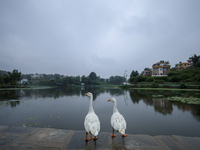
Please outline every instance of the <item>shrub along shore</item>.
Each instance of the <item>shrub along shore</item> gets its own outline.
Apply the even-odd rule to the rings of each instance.
[[[187,90],[199,90],[200,92],[200,84],[196,83],[177,83],[167,82],[164,84],[160,84],[152,82],[153,83],[140,82],[142,83],[133,84],[121,85],[118,87],[123,88],[127,88],[131,89],[129,88],[138,89],[148,89],[146,90],[150,89],[153,90],[151,89],[158,90],[160,89],[165,90],[163,89],[168,90],[184,90],[182,89]]]

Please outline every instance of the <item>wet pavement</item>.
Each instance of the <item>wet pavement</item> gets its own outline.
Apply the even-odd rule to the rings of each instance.
[[[45,150],[70,149],[68,150],[75,149],[108,149],[106,150],[115,149],[120,149],[127,150],[125,149],[140,150],[200,150],[200,137],[189,137],[179,136],[173,135],[167,136],[157,135],[159,136],[141,135],[127,134],[127,137],[122,138],[119,133],[116,133],[117,137],[113,138],[106,132],[102,132],[98,135],[99,139],[95,141],[91,140],[87,142],[85,140],[85,131],[66,130],[50,128],[42,128],[20,127],[16,127],[0,126],[0,150],[25,150],[30,149],[37,150],[35,149]],[[93,136],[89,135],[90,139]]]

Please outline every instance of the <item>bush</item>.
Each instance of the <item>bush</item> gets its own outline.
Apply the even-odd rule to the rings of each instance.
[[[131,77],[129,80],[129,82],[135,82],[136,77]]]
[[[135,79],[136,84],[137,82],[141,82],[146,80],[146,77],[145,77],[141,75],[139,77],[138,75]]]
[[[148,79],[145,80],[145,82],[153,82],[153,77],[150,76],[146,78]]]
[[[181,85],[180,83],[180,88],[183,89],[187,88],[186,87],[186,85],[182,83]]]
[[[155,77],[155,80],[158,80],[169,81],[168,77],[164,76],[162,77]]]
[[[159,83],[164,83],[166,81],[162,80],[157,80],[154,82]]]
[[[176,76],[174,76],[169,80],[172,82],[180,82],[181,81],[180,77]]]
[[[175,76],[180,72],[176,71],[172,71],[168,73],[169,78],[171,76]]]
[[[151,85],[151,88],[158,88],[159,87],[157,83],[156,85],[155,83]]]

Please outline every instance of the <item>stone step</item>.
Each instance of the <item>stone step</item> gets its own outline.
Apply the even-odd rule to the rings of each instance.
[[[0,126],[0,150],[9,150],[18,149],[22,150],[33,149],[75,149],[126,149],[149,150],[200,150],[200,137],[187,137],[174,135],[170,135],[165,136],[161,135],[156,136],[144,135],[127,134],[127,137],[121,137],[119,133],[116,132],[117,137],[113,138],[110,135],[110,133],[104,132],[100,132],[97,140],[91,140],[87,142],[85,140],[85,136],[86,132],[84,131],[67,130],[50,128],[42,128],[20,127],[16,127]],[[92,139],[92,134],[88,136]]]

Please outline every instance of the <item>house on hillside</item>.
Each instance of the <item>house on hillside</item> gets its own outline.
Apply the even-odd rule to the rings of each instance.
[[[152,69],[153,67],[152,71],[153,69],[152,76],[167,76],[170,71],[170,69],[171,65],[170,65],[169,61],[167,61],[161,60],[161,61],[154,64],[153,63]]]
[[[35,73],[37,74],[31,74],[31,79],[36,79],[44,77],[43,76],[43,74],[41,74]]]
[[[151,76],[152,74],[152,69],[148,68],[145,68],[142,72],[143,75],[146,76]]]
[[[28,84],[28,79],[25,78],[23,79],[18,83],[21,84]]]
[[[189,57],[188,61],[187,59],[188,66],[186,66],[186,68],[191,67],[193,64],[192,57]]]
[[[187,67],[188,65],[188,63],[186,62],[181,63],[183,62],[178,62],[180,63],[176,64],[175,65],[176,70],[181,70]]]
[[[191,56],[187,61],[188,62],[182,62],[184,63],[180,62],[177,64],[175,64],[176,71],[177,70],[181,70],[192,66],[193,64]]]

